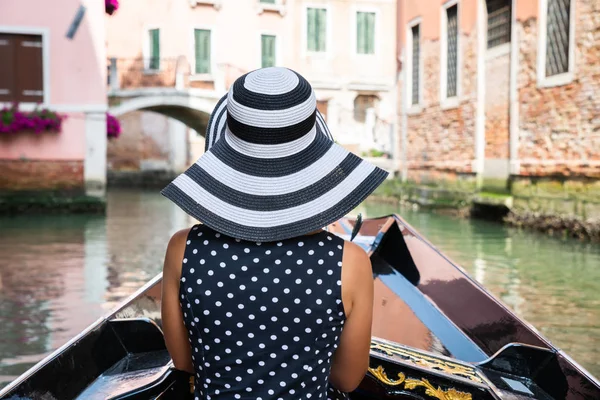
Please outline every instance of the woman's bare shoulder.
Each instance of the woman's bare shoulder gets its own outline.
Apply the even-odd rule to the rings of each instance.
[[[342,261],[342,298],[345,308],[346,316],[349,316],[353,308],[355,300],[359,298],[372,290],[373,281],[372,280],[372,269],[370,259],[365,250],[356,244],[345,240]]]
[[[186,244],[189,235],[192,228],[185,228],[174,233],[170,239],[167,247],[163,272],[177,276],[181,276],[181,269],[185,251]]]
[[[369,257],[363,248],[356,244],[352,242],[348,241],[344,241],[343,260],[342,260],[344,268],[347,268],[359,274],[363,273],[367,268],[370,274],[371,269],[371,265]]]

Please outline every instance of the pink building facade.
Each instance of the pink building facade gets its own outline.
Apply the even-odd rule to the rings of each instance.
[[[106,113],[107,109],[106,78],[105,14],[104,0],[57,0],[52,2],[31,0],[4,0],[0,6],[0,51],[3,56],[2,63],[13,63],[2,73],[14,75],[3,77],[7,87],[0,87],[0,108],[8,107],[18,101],[20,110],[26,111],[41,107],[66,116],[60,133],[48,133],[20,132],[0,135],[0,192],[35,192],[42,191],[80,193],[103,196],[106,178]],[[81,6],[85,7],[83,17],[72,39],[67,38],[67,34]],[[28,64],[19,56],[21,48],[26,48],[37,62]],[[25,73],[32,74],[33,78],[23,77]]]

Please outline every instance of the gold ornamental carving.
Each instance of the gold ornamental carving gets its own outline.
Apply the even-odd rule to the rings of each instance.
[[[429,369],[444,372],[444,373],[468,379],[478,383],[485,383],[479,376],[476,369],[460,364],[426,355],[418,352],[409,350],[401,347],[376,341],[372,341],[371,349],[381,352],[390,356],[399,356],[404,362],[409,362],[415,365]]]
[[[405,382],[405,375],[402,373],[398,373],[398,380],[395,380],[388,378],[384,370],[383,366],[380,365],[376,368],[368,368],[368,371],[379,380],[384,383],[391,386],[396,386],[400,385]]]
[[[405,383],[405,389],[409,390],[413,390],[418,387],[422,387],[426,388],[425,393],[431,397],[441,400],[472,400],[472,395],[468,393],[461,392],[453,388],[451,388],[445,391],[439,387],[435,388],[427,379],[423,378],[419,380],[408,378]]]
[[[433,398],[440,400],[472,400],[472,395],[469,393],[465,393],[452,388],[444,390],[439,387],[435,388],[426,378],[416,379],[406,378],[402,372],[398,373],[398,380],[390,379],[387,375],[383,367],[381,365],[376,368],[369,368],[368,371],[377,379],[384,384],[392,386],[398,386],[404,384],[404,390],[414,390],[419,387],[425,388],[425,394]]]

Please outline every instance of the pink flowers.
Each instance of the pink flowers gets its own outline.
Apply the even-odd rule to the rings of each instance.
[[[107,14],[111,15],[119,8],[119,4],[118,0],[105,0],[105,10]]]
[[[36,109],[31,112],[23,112],[18,110],[18,104],[14,103],[11,107],[0,110],[0,133],[16,133],[26,131],[32,131],[38,134],[44,132],[61,132],[62,122],[66,117],[58,114],[47,109]]]
[[[111,114],[107,113],[107,119],[106,117],[107,125],[107,136],[109,139],[114,138],[118,138],[121,133],[121,126],[119,120]]]

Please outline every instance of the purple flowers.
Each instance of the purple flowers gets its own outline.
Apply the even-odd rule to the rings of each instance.
[[[0,110],[0,133],[16,133],[26,131],[32,131],[38,134],[44,132],[61,132],[62,122],[66,117],[58,114],[47,109],[36,109],[31,112],[23,112],[18,110],[18,104],[14,103],[11,107]]]
[[[107,113],[107,119],[106,117],[107,125],[107,136],[109,139],[114,138],[118,138],[121,133],[121,126],[119,120],[111,114]]]
[[[119,5],[119,4],[118,0],[105,0],[105,10],[107,14],[111,15],[118,9]]]

